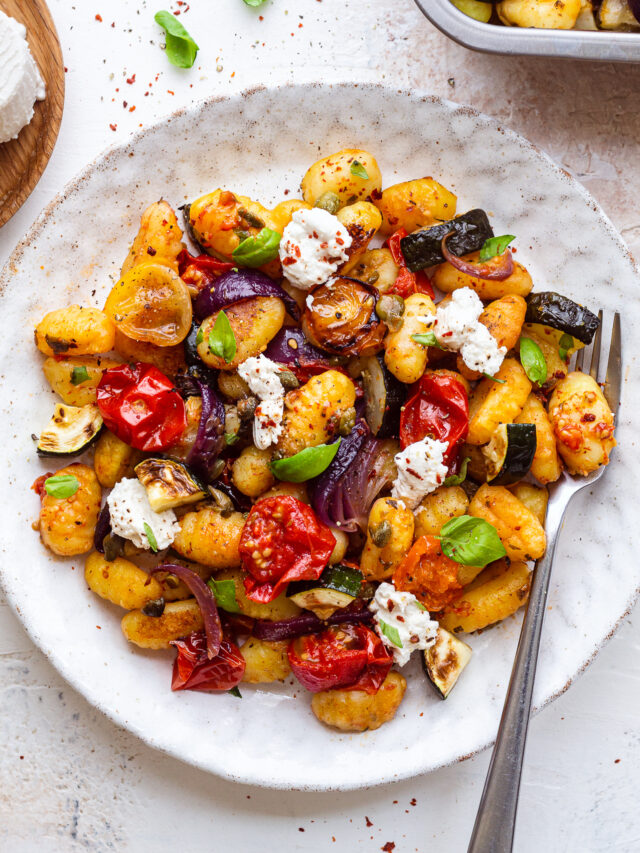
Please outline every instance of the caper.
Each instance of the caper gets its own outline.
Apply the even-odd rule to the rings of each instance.
[[[222,473],[224,469],[225,465],[225,461],[222,459],[217,459],[213,465],[210,470],[209,476],[211,480],[217,479]]]
[[[335,215],[340,208],[340,200],[337,194],[331,191],[327,191],[319,196],[314,205],[316,207],[323,209],[332,214]]]
[[[282,370],[279,374],[279,378],[282,385],[285,390],[290,390],[295,389],[299,387],[299,382],[295,375],[291,371],[287,370]]]
[[[175,575],[169,574],[164,579],[163,583],[171,589],[175,589],[179,587],[180,582],[179,578]]]
[[[370,284],[371,285],[375,284],[379,279],[380,275],[379,272],[375,271],[369,275],[366,281],[366,283]]]
[[[246,230],[239,228],[234,229],[234,233],[238,238],[240,242],[242,242],[250,237],[250,233]]]
[[[124,539],[121,537],[111,532],[104,537],[103,544],[104,554],[105,558],[108,562],[112,562],[123,554]]]
[[[142,609],[142,613],[147,616],[157,618],[163,615],[165,608],[165,599],[161,596],[160,598],[147,602]]]
[[[342,436],[347,436],[354,429],[356,418],[356,412],[354,407],[349,407],[341,416],[338,423],[338,433]]]
[[[382,548],[387,545],[391,537],[392,531],[391,525],[387,520],[383,520],[374,528],[370,528],[369,531],[372,541],[376,547]]]
[[[250,226],[252,227],[261,229],[265,227],[264,221],[252,213],[244,207],[239,207],[237,210],[238,215]]]
[[[388,326],[391,331],[397,331],[402,325],[402,316],[404,313],[405,307],[403,298],[398,295],[392,294],[384,294],[379,299],[376,305],[376,315]]]
[[[209,492],[212,498],[214,504],[219,511],[222,517],[227,517],[233,513],[234,509],[233,503],[227,494],[214,487],[209,486]]]
[[[242,399],[238,401],[237,406],[238,414],[241,420],[244,421],[249,420],[254,417],[257,401],[255,397],[251,396]]]

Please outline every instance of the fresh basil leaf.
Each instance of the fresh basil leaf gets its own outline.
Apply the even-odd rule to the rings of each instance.
[[[495,528],[484,519],[464,515],[453,519],[445,524],[440,531],[441,549],[448,557],[464,565],[485,567],[489,563],[506,556],[506,552]]]
[[[225,443],[229,446],[234,444],[238,440],[239,436],[234,433],[226,433],[225,431],[224,436]]]
[[[574,346],[574,340],[572,336],[566,333],[563,333],[559,341],[559,355],[562,360],[566,361],[569,352]]]
[[[203,327],[200,327],[197,333],[196,338],[196,345],[197,345],[201,344],[204,338],[204,334],[202,328]]]
[[[242,699],[242,695],[238,687],[239,686],[235,686],[226,692],[236,697]],[[256,4],[248,3],[248,0],[244,1],[249,5],[258,5]],[[262,2],[262,0],[259,1]]]
[[[512,241],[515,239],[515,235],[503,235],[501,236],[493,237],[486,240],[483,244],[480,250],[479,259],[481,261],[486,261],[492,258],[503,254]]]
[[[223,580],[217,581],[213,578],[208,581],[208,585],[214,594],[218,607],[228,612],[236,613],[241,612],[237,602],[235,583],[233,580]]]
[[[282,237],[278,232],[265,227],[260,230],[257,235],[248,237],[241,242],[232,253],[232,258],[242,266],[254,268],[259,267],[275,259],[278,255],[279,245]]]
[[[434,332],[430,330],[428,332],[411,335],[412,340],[424,346],[435,347],[439,349],[445,349],[437,340]]]
[[[506,380],[502,379],[499,379],[487,373],[482,374],[485,378],[489,379],[494,382],[500,384],[505,384]]]
[[[527,376],[531,381],[537,383],[540,387],[546,381],[548,372],[545,358],[539,345],[529,338],[521,336],[519,346],[520,360]]]
[[[379,625],[382,632],[396,647],[403,648],[399,632],[395,627],[379,619]]]
[[[209,333],[208,343],[210,351],[215,355],[223,359],[227,363],[231,362],[235,356],[237,348],[235,336],[228,319],[224,311],[220,311],[212,328]]]
[[[154,19],[158,25],[164,29],[166,38],[166,55],[172,65],[183,68],[192,68],[199,48],[188,32],[171,12],[163,10],[155,14]]]
[[[461,485],[466,480],[468,464],[470,460],[470,457],[465,457],[462,463],[458,474],[448,476],[444,481],[444,486],[454,486]]]
[[[156,538],[154,533],[150,526],[144,521],[143,527],[146,537],[153,552],[156,553],[158,552],[158,546]]]
[[[46,479],[44,483],[44,487],[47,494],[52,497],[59,499],[64,499],[72,496],[79,490],[79,482],[74,475],[55,475]]]
[[[363,180],[368,180],[369,176],[365,168],[358,160],[354,160],[350,167],[351,174]]]
[[[330,464],[333,460],[341,443],[341,437],[336,442],[306,448],[291,457],[271,461],[270,465],[271,471],[280,480],[297,483],[306,481],[321,474]]]
[[[82,383],[86,381],[90,378],[86,367],[84,366],[75,366],[72,371],[71,376],[71,381],[74,386]]]

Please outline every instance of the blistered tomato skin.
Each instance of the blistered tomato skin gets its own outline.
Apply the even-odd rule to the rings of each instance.
[[[469,419],[469,407],[467,393],[462,383],[450,375],[431,373],[425,375],[415,387],[416,391],[405,404],[400,417],[400,442],[403,449],[427,436],[448,443],[448,449],[443,460],[448,467],[455,461],[459,447],[467,436]]]
[[[213,660],[208,658],[206,636],[204,630],[194,632],[187,637],[170,642],[178,650],[174,664],[172,682],[172,690],[203,690],[228,691],[241,682],[246,665],[238,647],[231,641],[223,639],[219,653]]]
[[[411,592],[430,611],[437,612],[457,597],[462,588],[458,575],[460,564],[443,554],[439,538],[432,536],[420,536],[393,574],[393,583],[397,590]]]

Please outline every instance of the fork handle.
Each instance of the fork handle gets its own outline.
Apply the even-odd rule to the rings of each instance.
[[[524,619],[499,728],[469,846],[468,853],[512,853],[521,776],[540,639],[555,548],[567,504],[550,507],[546,524],[547,536],[547,551],[537,564],[532,580],[528,605]]]

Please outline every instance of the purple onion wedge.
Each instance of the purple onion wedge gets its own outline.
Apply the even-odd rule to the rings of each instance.
[[[224,433],[225,413],[224,406],[211,386],[197,379],[200,390],[202,401],[201,415],[195,442],[187,458],[187,465],[192,468],[202,478],[209,482],[213,466],[224,446]]]
[[[329,364],[327,354],[314,346],[309,342],[300,328],[296,327],[283,327],[271,341],[267,347],[264,355],[273,361],[287,365],[302,366],[306,363],[316,363],[323,360]]]
[[[289,314],[296,320],[301,316],[298,307],[294,299],[285,292],[281,285],[264,274],[256,270],[238,269],[223,274],[200,292],[196,298],[194,305],[194,313],[197,319],[201,321],[228,306],[238,302],[256,297],[277,297],[283,301]]]
[[[337,611],[326,620],[320,620],[314,613],[305,613],[282,621],[255,620],[252,633],[255,638],[271,642],[291,639],[308,634],[317,633],[323,630],[328,626],[349,623],[368,623],[372,621],[374,615],[364,606],[359,609],[344,608]]]

